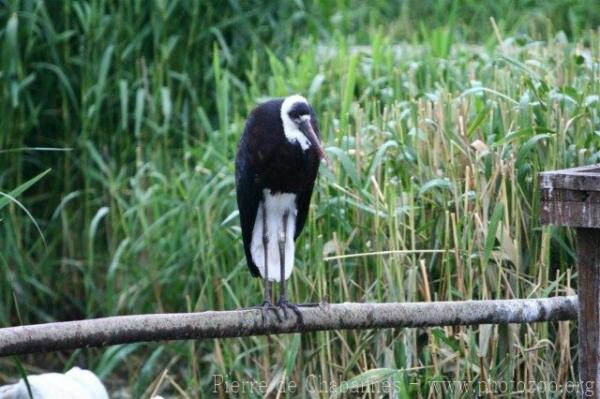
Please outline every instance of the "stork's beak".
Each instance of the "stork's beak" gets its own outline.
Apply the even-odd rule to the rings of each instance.
[[[328,165],[329,164],[328,160],[324,152],[322,145],[311,124],[309,119],[305,119],[300,123],[299,127],[303,134],[308,138],[312,145],[314,145],[317,150],[320,159],[325,161]]]

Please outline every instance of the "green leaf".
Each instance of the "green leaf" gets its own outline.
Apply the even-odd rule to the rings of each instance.
[[[486,87],[482,87],[478,86],[479,87],[475,87],[468,89],[461,93],[460,97],[464,97],[471,94],[478,94],[482,92],[485,92],[493,94],[499,97],[503,98],[508,101],[515,105],[519,105],[519,102],[511,98],[505,94],[495,90]]]
[[[441,341],[447,345],[453,350],[458,353],[462,353],[463,352],[460,344],[457,339],[451,336],[447,336],[445,332],[442,328],[432,328],[431,331],[434,336]]]
[[[9,203],[11,202],[15,204],[24,211],[28,218],[29,218],[40,235],[40,236],[45,247],[47,245],[45,237],[41,229],[33,216],[25,206],[15,198],[34,184],[48,173],[50,173],[51,168],[40,174],[21,185],[9,193],[4,193],[0,191],[0,210]]]
[[[301,339],[301,334],[294,334],[288,347],[286,351],[286,359],[285,364],[286,376],[291,376],[293,372],[296,362],[297,355],[300,347]]]
[[[555,131],[547,127],[530,127],[510,132],[507,134],[500,140],[492,145],[492,147],[498,147],[520,139],[524,139],[530,136],[535,133],[553,133],[554,135]]]
[[[342,165],[344,172],[351,178],[353,185],[360,185],[360,179],[356,171],[356,166],[352,160],[345,151],[338,147],[331,146],[327,148],[327,152],[335,155],[337,159]]]
[[[131,354],[143,345],[142,343],[135,343],[133,344],[118,345],[107,348],[95,369],[95,372],[101,380],[102,379],[109,375],[118,364],[129,359]]]
[[[356,80],[357,68],[359,60],[359,56],[355,53],[350,59],[348,67],[348,71],[347,75],[346,82],[343,93],[341,108],[340,113],[341,117],[340,128],[345,134],[348,126],[350,106],[354,95]]]
[[[431,180],[423,184],[419,190],[418,195],[420,196],[432,189],[436,188],[452,190],[453,186],[452,182],[447,179],[437,178],[432,180]]]
[[[51,169],[47,169],[47,170],[43,172],[24,183],[19,186],[8,193],[7,193],[2,197],[0,197],[0,209],[7,205],[11,202],[18,196],[25,191],[51,171]],[[1,192],[0,192],[0,193],[5,194]]]
[[[26,386],[29,399],[34,399],[32,392],[32,391],[28,378],[27,374],[21,362],[18,357],[14,356],[13,359],[17,368],[19,374],[23,380]]]
[[[89,237],[90,242],[93,242],[95,237],[96,232],[100,221],[109,211],[109,207],[103,206],[97,211],[90,224]]]
[[[377,151],[370,166],[368,174],[369,177],[374,175],[375,171],[383,161],[385,153],[388,149],[394,147],[398,147],[398,143],[393,140],[389,140],[382,145]],[[369,184],[368,180],[365,184]]]
[[[467,136],[470,137],[473,132],[484,122],[486,118],[489,113],[490,109],[489,107],[486,107],[480,111],[477,115],[475,119],[470,123],[469,124],[467,128]]]
[[[496,232],[499,224],[503,217],[504,213],[504,205],[502,202],[498,202],[495,208],[491,219],[488,226],[485,245],[484,250],[484,255],[482,261],[483,262],[482,267],[484,271],[491,256],[491,254],[496,237]]]
[[[520,147],[516,157],[516,164],[519,164],[524,161],[526,156],[537,143],[542,140],[551,138],[556,137],[552,134],[544,133],[546,134],[538,134],[530,138]]]

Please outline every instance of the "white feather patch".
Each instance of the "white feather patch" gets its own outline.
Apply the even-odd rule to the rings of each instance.
[[[311,146],[311,143],[307,137],[299,130],[297,125],[291,119],[289,116],[289,112],[295,103],[304,103],[308,104],[307,100],[303,97],[299,95],[292,95],[287,97],[282,104],[280,113],[286,138],[287,138],[290,143],[298,142],[304,152]]]
[[[290,276],[293,268],[294,256],[294,241],[295,223],[297,214],[296,199],[296,194],[284,193],[271,194],[270,190],[264,190],[264,196],[265,206],[267,213],[267,231],[269,235],[269,240],[267,248],[267,262],[268,280],[277,282],[281,281],[280,259],[279,248],[279,240],[283,233],[283,216],[285,211],[288,211],[287,230],[287,238],[285,246],[284,279],[287,280]],[[263,236],[263,201],[260,201],[253,230],[251,245],[251,252],[252,258],[258,269],[262,277],[265,278],[265,270]]]

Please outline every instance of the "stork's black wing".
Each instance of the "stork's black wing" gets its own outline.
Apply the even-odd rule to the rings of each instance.
[[[296,199],[297,209],[298,213],[297,213],[295,229],[294,236],[294,240],[296,240],[302,231],[306,221],[309,209],[311,197],[313,189],[314,183],[310,185],[308,190],[303,191],[298,194]]]
[[[260,199],[260,191],[256,183],[256,173],[247,155],[242,150],[238,154],[236,161],[236,184],[237,200],[240,217],[244,249],[248,265],[252,275],[259,278],[260,273],[252,258],[251,251],[251,246],[252,236]]]

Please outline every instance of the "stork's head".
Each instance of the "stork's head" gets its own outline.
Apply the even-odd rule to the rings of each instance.
[[[305,98],[299,95],[292,95],[284,99],[281,108],[281,117],[283,124],[284,133],[289,142],[298,142],[305,152],[311,147],[315,148],[321,159],[325,159],[325,155],[319,137],[316,122],[313,118],[314,113],[311,107]]]

